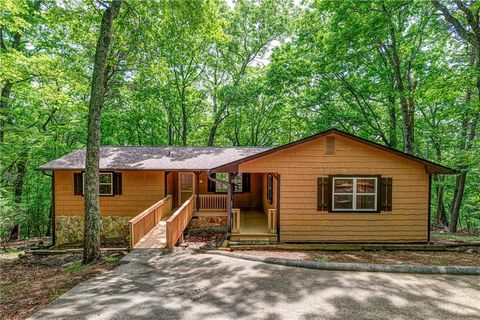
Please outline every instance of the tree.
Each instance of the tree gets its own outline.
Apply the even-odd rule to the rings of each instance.
[[[91,86],[88,122],[88,133],[86,153],[85,172],[84,182],[85,216],[83,263],[88,263],[101,259],[100,244],[100,217],[99,194],[99,169],[100,147],[100,139],[101,117],[107,83],[107,63],[112,35],[112,25],[119,12],[121,4],[121,0],[112,0],[103,13],[95,55]]]
[[[465,105],[469,111],[464,114],[461,125],[459,129],[460,135],[459,148],[461,152],[470,152],[474,144],[478,122],[480,121],[480,27],[479,23],[480,17],[480,8],[478,2],[473,1],[468,5],[468,1],[456,0],[445,5],[436,0],[432,0],[432,3],[437,10],[441,12],[445,19],[451,26],[456,34],[458,36],[470,46],[471,54],[471,58],[470,63],[473,68],[473,75],[472,79],[476,80],[477,97],[476,102],[472,97],[471,87],[467,87],[465,98]],[[461,207],[464,194],[468,168],[463,162],[459,167],[460,172],[457,176],[451,211],[451,219],[449,227],[450,232],[456,232]]]

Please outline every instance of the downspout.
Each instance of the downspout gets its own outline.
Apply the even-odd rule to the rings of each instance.
[[[277,220],[276,218],[277,226],[276,224],[277,232],[277,242],[280,242],[280,191],[281,193],[280,185],[281,183],[280,178],[281,178],[280,174],[277,173],[276,175],[277,183],[277,193],[276,206]]]
[[[230,236],[231,230],[231,223],[232,207],[231,203],[232,191],[232,186],[230,182],[231,180],[231,175],[229,172],[228,176],[229,182],[222,180],[218,179],[212,176],[213,173],[209,170],[207,173],[208,179],[217,183],[227,186],[228,193],[227,194],[227,238],[231,237]]]
[[[428,173],[429,180],[428,183],[428,224],[427,222],[428,234],[427,243],[430,243],[431,237],[431,200],[432,182],[432,177],[431,173]]]

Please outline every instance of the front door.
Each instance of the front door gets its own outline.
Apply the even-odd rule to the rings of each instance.
[[[187,200],[190,196],[194,194],[194,173],[190,172],[180,172],[179,175],[179,199],[178,197],[179,202],[178,205],[180,205]]]

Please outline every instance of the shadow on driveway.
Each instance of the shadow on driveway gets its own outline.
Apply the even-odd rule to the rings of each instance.
[[[376,318],[385,319],[480,319],[480,277],[347,272],[312,270],[272,265],[205,253],[196,253],[188,249],[179,249],[169,255],[159,249],[136,249],[124,258],[121,266],[77,286],[34,315],[31,319],[130,319],[134,318],[155,319],[368,319]]]

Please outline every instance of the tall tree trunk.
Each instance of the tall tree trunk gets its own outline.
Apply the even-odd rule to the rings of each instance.
[[[8,82],[7,82],[2,89],[0,99],[0,143],[3,143],[4,139],[5,124],[5,120],[4,120],[7,116],[6,110],[9,98],[10,98],[10,94],[13,84],[14,83]]]
[[[28,159],[29,151],[26,147],[25,149],[23,149],[18,160],[16,168],[17,171],[16,176],[14,182],[14,198],[16,203],[20,203],[22,199],[24,181],[26,172]]]
[[[182,145],[185,146],[187,145],[188,127],[188,119],[186,107],[184,103],[182,103],[182,138]]]
[[[107,82],[106,74],[107,62],[112,34],[112,27],[113,21],[118,14],[122,0],[113,0],[103,14],[98,41],[97,42],[91,86],[91,90],[89,106],[88,130],[85,171],[85,221],[84,240],[83,263],[87,263],[101,259],[100,244],[100,217],[99,194],[99,174],[100,140],[101,116],[106,88]]]
[[[460,148],[466,151],[470,151],[473,145],[473,140],[475,139],[477,126],[480,116],[480,45],[479,47],[474,48],[472,60],[474,62],[477,73],[477,77],[476,82],[478,103],[476,112],[472,120],[465,119],[462,125],[462,132],[465,132],[465,144]],[[451,219],[449,227],[449,232],[456,232],[460,213],[460,210],[463,198],[468,168],[461,166],[461,171],[457,178],[451,212]],[[470,91],[466,94],[466,102],[467,104],[471,103],[472,95]]]
[[[414,154],[414,105],[407,100],[407,96],[401,69],[401,62],[399,54],[397,51],[397,40],[394,27],[390,25],[391,46],[393,63],[393,69],[395,77],[396,87],[397,91],[399,95],[400,104],[402,112],[403,144],[405,153]]]
[[[444,199],[444,188],[443,183],[444,177],[439,175],[434,175],[434,179],[438,184],[436,188],[437,199],[436,208],[435,224],[438,226],[448,226],[448,220],[446,214],[443,197]]]
[[[390,123],[389,132],[389,147],[396,149],[398,147],[397,130],[397,117],[395,105],[395,98],[393,97],[389,97],[389,102],[388,111]]]
[[[11,90],[13,86],[13,82],[7,81],[3,87],[1,92],[0,99],[0,143],[3,143],[4,139],[5,125],[5,119],[7,116],[6,110],[10,96]],[[13,37],[13,42],[11,48],[15,50],[19,50],[21,42],[21,36],[19,33],[15,33]],[[7,49],[2,46],[2,51]]]

